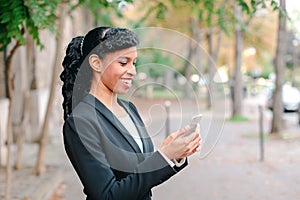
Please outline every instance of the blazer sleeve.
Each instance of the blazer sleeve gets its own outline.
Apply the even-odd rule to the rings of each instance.
[[[67,154],[81,181],[84,187],[84,191],[87,196],[87,199],[92,200],[100,200],[111,199],[109,200],[121,199],[128,200],[141,199],[150,192],[151,188],[165,181],[177,172],[176,168],[173,168],[169,166],[159,152],[154,153],[136,166],[135,172],[130,174],[119,180],[117,180],[105,157],[105,153],[102,147],[101,142],[97,136],[96,130],[90,122],[84,118],[76,119],[76,126],[75,125],[73,116],[69,118],[65,123],[63,128],[63,132],[65,148]],[[76,127],[77,125],[81,127],[79,131]]]
[[[140,121],[140,123],[144,126],[145,126],[143,121],[139,114],[137,109],[135,105],[131,102],[129,102],[130,109],[133,111]],[[183,168],[187,166],[188,162],[188,158],[183,159],[185,160],[184,163],[180,164],[182,163],[178,164],[179,163],[175,164],[174,162],[175,165],[173,167],[176,172],[178,172],[183,169]],[[165,160],[169,158],[166,158],[166,157],[162,155],[162,152],[158,151]],[[166,161],[166,162],[170,163],[167,161]],[[174,161],[169,161],[172,162]]]

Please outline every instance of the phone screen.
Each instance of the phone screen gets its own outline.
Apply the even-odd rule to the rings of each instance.
[[[200,121],[203,115],[201,114],[193,116],[190,124],[190,128],[187,132],[186,135],[188,135],[194,132],[198,123],[200,123]]]

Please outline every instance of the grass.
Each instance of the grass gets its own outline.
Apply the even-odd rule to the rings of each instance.
[[[228,119],[228,121],[233,122],[247,122],[248,120],[248,118],[244,116],[238,115],[236,115]]]
[[[163,90],[154,90],[153,94],[153,98],[159,98],[157,99],[161,98],[174,99],[178,98],[179,95],[179,98],[183,95],[178,92],[174,93],[173,93],[169,91]]]
[[[287,131],[283,131],[277,134],[271,134],[268,132],[264,132],[263,135],[263,139],[266,140],[293,140],[299,138],[299,135],[296,133]],[[249,134],[244,134],[243,137],[250,139],[259,139],[260,137],[259,133],[247,133]]]
[[[247,133],[249,134],[244,134],[243,136],[244,138],[253,139],[259,139],[260,138],[260,134],[258,133]],[[263,134],[263,138],[264,140],[268,140],[271,139],[270,134],[266,132],[264,133]]]
[[[152,91],[152,92],[149,93],[147,97],[147,92],[146,88],[140,88],[138,92],[139,96],[148,98],[157,99],[173,99],[182,98],[183,94],[184,93],[180,90],[172,90],[172,91],[162,88],[154,87]]]

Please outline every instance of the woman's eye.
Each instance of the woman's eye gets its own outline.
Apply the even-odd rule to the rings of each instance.
[[[127,63],[128,62],[118,62],[123,66],[125,66]]]

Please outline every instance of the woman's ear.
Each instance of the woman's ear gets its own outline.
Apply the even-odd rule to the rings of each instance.
[[[97,72],[101,72],[102,65],[102,61],[99,57],[99,56],[95,54],[91,54],[89,57],[89,63],[92,69]]]

